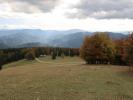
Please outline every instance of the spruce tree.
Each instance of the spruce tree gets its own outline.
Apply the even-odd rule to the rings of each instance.
[[[52,59],[55,60],[56,58],[56,54],[54,50],[52,53]]]
[[[32,51],[28,52],[27,52],[25,56],[25,59],[30,60],[34,60],[35,59],[35,55],[34,52],[30,52]]]

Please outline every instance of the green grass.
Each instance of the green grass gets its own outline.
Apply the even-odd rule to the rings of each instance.
[[[4,65],[3,69],[4,68],[8,68],[12,67],[23,66],[29,64],[33,64],[37,61],[33,60],[34,61],[30,60],[32,61],[28,61],[24,59],[25,60],[19,60],[21,61],[14,62]]]
[[[0,73],[0,100],[133,100],[133,75],[130,71],[129,73],[128,67],[117,66],[109,65],[85,65],[83,61],[80,58],[76,57],[72,57],[74,58],[67,57],[63,59],[62,58],[58,58],[55,60],[51,60],[50,56],[45,58],[40,58],[38,59],[42,62],[34,61],[30,61],[23,60],[9,64],[4,66],[4,68]]]

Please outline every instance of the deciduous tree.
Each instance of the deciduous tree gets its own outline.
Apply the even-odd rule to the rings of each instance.
[[[113,42],[110,38],[106,33],[102,32],[103,33],[94,33],[94,35],[92,36],[86,36],[83,44],[80,49],[80,54],[81,58],[83,58],[87,63],[94,64],[106,64],[110,62],[112,62],[112,60],[114,57],[115,50],[115,46]]]

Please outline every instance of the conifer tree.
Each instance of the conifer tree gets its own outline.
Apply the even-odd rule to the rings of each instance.
[[[56,53],[54,49],[52,53],[51,56],[52,54],[52,59],[55,60],[56,58]]]
[[[25,58],[25,59],[30,60],[34,60],[35,58],[35,53],[32,51],[30,51],[26,53]]]

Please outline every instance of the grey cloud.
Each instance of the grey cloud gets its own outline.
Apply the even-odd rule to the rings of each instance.
[[[68,11],[66,15],[69,17],[74,18],[83,18],[90,17],[99,19],[103,19],[118,18],[126,18],[133,19],[133,0],[81,0],[78,4],[71,6],[72,10],[73,8],[78,10],[76,11],[78,12],[73,13],[69,12]]]
[[[53,10],[55,6],[57,6],[59,0],[0,0],[0,3],[7,3],[11,6],[13,11],[18,12],[20,12],[33,13],[38,11],[43,12],[48,12],[52,10],[52,8]]]

